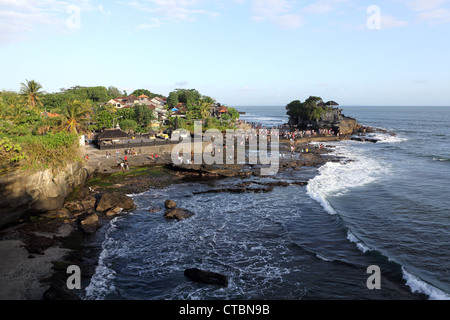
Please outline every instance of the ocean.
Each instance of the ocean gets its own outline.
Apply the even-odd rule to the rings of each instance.
[[[342,107],[344,115],[356,118],[360,124],[382,128],[397,135],[377,133],[378,144],[350,141],[328,143],[337,155],[352,161],[330,162],[319,168],[305,168],[299,171],[284,172],[275,177],[253,177],[245,180],[249,182],[292,181],[309,181],[307,185],[280,186],[267,193],[204,193],[208,190],[240,184],[241,178],[193,180],[132,195],[137,207],[133,212],[115,217],[92,242],[101,247],[97,268],[83,291],[83,299],[128,300],[339,300],[371,299],[376,300],[419,299],[450,300],[450,179],[450,149],[447,142],[450,137],[450,107]],[[279,126],[287,121],[284,107],[237,107],[245,113],[241,119],[269,126]],[[229,286],[225,288],[196,284],[184,277],[184,270],[194,267],[224,274],[229,277]],[[175,200],[179,206],[195,213],[195,217],[179,222],[165,220],[161,211],[155,213],[148,210],[162,205],[166,199]],[[369,266],[378,266],[380,271],[380,289],[368,289]]]

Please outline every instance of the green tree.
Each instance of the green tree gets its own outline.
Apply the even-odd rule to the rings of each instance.
[[[187,109],[186,117],[190,120],[202,119],[201,107],[199,105],[193,104],[192,105],[191,101],[188,101],[186,105]]]
[[[167,106],[171,109],[177,106],[179,102],[178,96],[178,92],[177,91],[173,91],[171,92],[170,92],[168,97],[167,100]]]
[[[233,120],[234,121],[240,118],[240,115],[238,111],[234,108],[229,107],[228,110],[228,114],[230,115]]]
[[[156,97],[164,97],[164,96],[160,94],[154,93],[146,89],[136,89],[138,90],[134,90],[132,94],[133,95],[137,97],[144,94],[145,95],[149,97],[149,99],[152,99]]]
[[[118,88],[113,86],[109,86],[107,90],[107,94],[110,99],[111,99],[123,96],[123,92],[121,92]]]
[[[201,98],[202,102],[204,102],[210,104],[210,105],[215,103],[215,100],[212,98],[208,96],[202,96]]]
[[[202,99],[200,103],[200,114],[202,119],[206,119],[210,117],[211,115],[211,104],[209,100],[208,99],[204,100]]]
[[[107,104],[103,106],[103,110],[105,110],[109,112],[114,114],[117,113],[117,109],[115,105],[109,104]]]
[[[21,101],[21,96],[15,92],[11,91],[2,91],[0,94],[0,119],[6,119],[14,121],[21,118],[25,116],[29,113],[25,105]]]
[[[35,110],[42,106],[41,98],[43,93],[41,84],[37,82],[34,80],[29,80],[31,81],[26,80],[26,83],[21,83],[21,87],[20,92],[23,97],[25,102],[30,109]]]
[[[290,123],[294,124],[298,124],[299,120],[308,121],[319,120],[324,113],[330,109],[326,106],[324,106],[322,98],[315,96],[310,96],[306,101],[302,103],[298,100],[294,100],[286,106],[287,113],[290,117]]]
[[[117,116],[111,113],[106,110],[100,110],[96,113],[95,118],[95,120],[97,124],[97,129],[100,130],[104,128],[108,129],[113,127],[114,118],[115,120]]]
[[[291,102],[286,106],[287,113],[292,119],[297,118],[299,114],[299,111],[302,107],[302,102],[299,100],[295,100]]]
[[[136,121],[135,112],[136,111],[132,108],[126,108],[122,109],[118,109],[115,115],[122,119],[127,120],[132,120]]]
[[[120,122],[120,128],[124,131],[128,133],[135,132],[137,127],[137,125],[136,121],[127,119]]]
[[[101,86],[93,87],[89,87],[75,86],[69,89],[62,89],[62,92],[66,95],[70,95],[72,99],[81,101],[90,100],[96,103],[102,103],[106,102],[111,99],[108,94],[108,88]]]
[[[92,112],[91,107],[91,101],[87,100],[83,102],[75,100],[66,105],[61,116],[61,121],[62,123],[58,129],[58,131],[63,131],[74,134],[87,133],[88,129],[85,124],[87,121],[86,116]]]
[[[57,92],[59,93],[48,93],[44,95],[43,96],[41,100],[44,107],[47,111],[52,111],[57,112],[63,110],[68,101],[73,100],[71,101],[76,100],[74,96],[70,97],[62,92]]]
[[[305,119],[310,120],[319,120],[321,115],[324,111],[323,108],[319,107],[318,105],[321,101],[323,103],[322,98],[314,96],[310,96],[303,104],[300,115]]]
[[[134,107],[135,117],[136,121],[139,125],[143,127],[147,127],[150,123],[151,121],[155,119],[153,112],[148,106],[141,104],[136,104]]]
[[[232,119],[231,115],[229,113],[225,113],[221,115],[221,119],[225,120],[227,121]]]
[[[200,101],[201,99],[201,95],[197,90],[193,89],[175,89],[178,93],[178,98],[179,102],[188,104],[187,103],[189,102],[193,104],[193,105],[197,105]]]

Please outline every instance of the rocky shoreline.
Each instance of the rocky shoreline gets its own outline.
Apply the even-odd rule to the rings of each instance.
[[[90,240],[116,216],[133,209],[134,204],[131,198],[125,195],[140,193],[153,188],[158,188],[192,179],[225,179],[231,177],[242,177],[257,176],[260,168],[256,165],[243,168],[239,165],[226,165],[214,166],[202,165],[196,166],[174,165],[162,158],[160,162],[143,166],[133,166],[133,159],[137,165],[142,159],[130,157],[131,170],[124,173],[117,169],[115,173],[98,173],[84,185],[76,188],[65,200],[63,207],[38,216],[32,216],[26,220],[11,225],[7,228],[0,231],[0,253],[4,258],[0,264],[0,299],[13,300],[39,300],[43,299],[56,300],[78,299],[77,292],[65,289],[65,282],[68,277],[67,266],[76,265],[83,269],[82,281],[87,284],[94,273],[101,249],[91,244]],[[329,146],[311,148],[307,139],[297,141],[295,157],[288,156],[280,160],[279,172],[290,170],[299,170],[303,167],[318,167],[329,161],[341,161],[342,159],[329,155],[332,150]],[[236,193],[257,192],[270,192],[276,187],[286,187],[293,184],[282,181],[265,183],[264,182],[243,182],[234,187],[207,190],[206,193],[232,192]],[[195,214],[183,208],[170,207],[167,203],[163,203],[153,211],[164,210],[164,218],[179,220],[187,218]],[[289,141],[281,141],[280,152],[288,154]],[[311,149],[306,153],[297,152],[308,147]],[[305,186],[308,181],[296,182]],[[333,136],[329,141],[337,141]]]

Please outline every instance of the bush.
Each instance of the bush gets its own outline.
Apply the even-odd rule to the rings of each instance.
[[[120,127],[123,131],[130,132],[135,132],[137,127],[137,125],[136,121],[127,119],[120,122]]]
[[[0,173],[9,171],[13,166],[15,164],[21,161],[26,159],[27,157],[22,150],[21,146],[13,142],[6,137],[2,137],[4,138],[0,138]]]
[[[4,171],[6,163],[16,162],[21,169],[39,170],[51,168],[56,171],[64,167],[69,163],[74,161],[81,160],[79,153],[78,144],[79,139],[78,135],[62,132],[53,134],[51,133],[42,136],[36,135],[2,137],[3,144],[0,147],[0,160]]]

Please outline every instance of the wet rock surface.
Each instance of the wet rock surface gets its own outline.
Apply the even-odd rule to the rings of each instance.
[[[222,287],[227,287],[228,285],[228,277],[224,275],[217,273],[209,271],[197,269],[198,268],[190,268],[192,269],[187,269],[184,271],[184,275],[192,281],[199,283],[206,284],[214,285]]]

